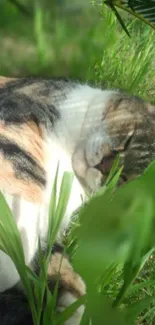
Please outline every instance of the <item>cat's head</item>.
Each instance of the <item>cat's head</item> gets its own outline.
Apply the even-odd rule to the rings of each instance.
[[[72,160],[73,168],[76,175],[85,188],[91,192],[96,191],[105,181],[118,153],[120,156],[120,165],[124,166],[119,184],[121,184],[139,175],[141,175],[144,170],[155,157],[155,107],[148,103],[137,97],[132,97],[119,92],[111,92],[111,96],[109,97],[103,110],[100,110],[99,123],[93,127],[93,123],[89,128],[87,125],[87,132],[76,148]],[[96,118],[94,108],[94,124]]]

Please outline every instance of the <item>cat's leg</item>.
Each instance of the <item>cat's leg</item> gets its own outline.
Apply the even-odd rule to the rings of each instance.
[[[58,312],[60,312],[64,311],[68,307],[74,303],[77,299],[74,294],[68,291],[67,291],[62,294],[58,302]],[[83,305],[79,307],[74,313],[64,324],[65,325],[79,325],[81,321],[84,311],[84,307]]]
[[[59,292],[57,306],[57,311],[59,312],[63,311],[68,307],[71,305],[78,299],[86,293],[86,288],[84,283],[80,276],[74,271],[67,257],[63,255],[64,254],[56,250],[56,252],[52,254],[50,262],[48,268],[48,272],[49,288],[51,285],[51,289],[53,289],[53,284],[55,284],[57,278],[59,278]],[[84,307],[82,304],[74,313],[69,320],[68,320],[63,324],[66,325],[79,325],[84,311]]]
[[[55,286],[58,278],[59,280],[59,285],[57,305],[57,311],[59,312],[63,311],[73,303],[79,298],[84,295],[86,291],[84,283],[79,275],[75,273],[67,257],[63,253],[63,249],[60,245],[55,245],[51,255],[50,262],[48,266],[48,274],[49,288],[52,293]],[[27,299],[24,295],[19,282],[18,286],[3,293],[0,293],[0,325],[33,325],[31,313]],[[84,306],[80,306],[77,310],[63,325],[79,325],[84,311]]]

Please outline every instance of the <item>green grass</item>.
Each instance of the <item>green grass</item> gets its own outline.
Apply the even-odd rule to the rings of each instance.
[[[55,288],[53,295],[51,293],[48,288],[47,271],[51,256],[51,250],[56,240],[56,237],[60,227],[61,222],[64,216],[68,203],[72,185],[73,175],[67,172],[63,175],[60,189],[60,193],[58,201],[56,196],[57,190],[57,178],[58,172],[57,170],[51,196],[51,202],[49,210],[49,217],[48,240],[46,252],[43,257],[40,245],[40,241],[38,246],[40,271],[38,276],[28,267],[26,265],[20,234],[10,210],[2,194],[0,194],[1,217],[0,224],[0,249],[8,255],[13,261],[20,276],[21,282],[28,300],[34,323],[34,325],[39,325],[41,320],[41,315],[43,318],[43,324],[47,325],[51,322],[58,325],[60,316],[56,316],[56,308],[57,286]],[[46,292],[47,299],[43,314],[42,313],[43,300],[45,296]]]
[[[93,82],[104,86],[124,88],[149,99],[154,97],[154,48],[155,34],[149,27],[125,15],[125,18],[128,22],[128,28],[132,37],[130,39],[121,28],[111,11],[104,7],[91,6],[88,10],[71,14],[55,14],[51,11],[43,13],[37,5],[36,8],[34,19],[29,19],[19,14],[15,8],[1,4],[1,16],[5,13],[4,17],[0,23],[0,45],[1,49],[0,56],[0,73],[5,75],[22,76],[67,76]]]
[[[36,5],[34,19],[29,19],[23,16],[12,6],[3,2],[1,6],[0,35],[0,74],[11,76],[66,76],[81,79],[103,87],[122,88],[132,94],[139,95],[151,102],[155,102],[155,52],[154,48],[155,34],[149,27],[126,15],[123,15],[131,35],[131,40],[123,31],[110,10],[95,5],[86,10],[72,14],[68,13],[62,15],[60,12],[44,11]],[[90,315],[95,325],[104,324],[108,325],[117,324],[133,324],[134,320],[139,325],[144,324],[151,325],[155,324],[155,295],[154,291],[155,281],[154,235],[154,216],[155,208],[154,204],[155,188],[153,181],[155,170],[155,165],[153,163],[142,177],[113,193],[117,177],[109,179],[108,187],[101,190],[95,197],[91,198],[87,206],[81,209],[64,242],[75,268],[84,278],[88,287],[86,311],[82,325],[87,325]],[[15,263],[20,274],[31,309],[35,325],[39,325],[43,295],[47,287],[45,267],[49,257],[48,253],[56,236],[69,196],[71,185],[67,185],[68,193],[64,190],[64,184],[71,184],[71,175],[66,175],[63,182],[59,204],[56,209],[55,196],[55,187],[53,191],[49,216],[53,227],[49,226],[49,245],[45,261],[40,254],[41,269],[40,279],[25,266],[24,256],[18,232],[8,209],[4,207],[5,203],[2,196],[0,199],[0,204],[5,216],[0,224],[0,247],[9,254]],[[44,314],[44,325],[49,324],[50,317],[54,318],[55,324],[61,324],[71,310],[57,318],[55,311],[56,290],[53,297],[48,291],[48,304]],[[37,305],[34,302],[34,294],[29,279],[34,283]],[[12,241],[17,244],[11,246]],[[136,192],[136,197],[132,196]]]
[[[72,257],[72,263],[75,269],[83,278],[87,286],[87,293],[85,297],[74,304],[65,311],[57,315],[56,310],[57,285],[52,296],[49,290],[47,283],[47,268],[49,261],[51,249],[55,241],[63,217],[65,212],[71,191],[73,178],[71,174],[65,173],[62,179],[62,183],[58,202],[56,202],[57,184],[57,174],[52,192],[49,213],[49,221],[48,244],[46,255],[43,257],[39,245],[39,258],[41,270],[38,276],[33,273],[25,264],[25,260],[19,233],[9,210],[2,195],[0,197],[1,214],[0,231],[0,248],[12,258],[20,275],[21,279],[31,310],[33,316],[34,324],[39,325],[41,314],[44,294],[47,293],[47,303],[45,306],[43,314],[43,324],[47,325],[51,322],[52,324],[61,325],[73,312],[81,303],[86,302],[86,308],[81,324],[88,325],[91,318],[94,324],[104,324],[111,325],[117,323],[124,325],[126,324],[131,325],[139,318],[139,325],[141,320],[152,319],[152,325],[154,321],[155,299],[155,295],[152,289],[155,283],[155,279],[148,279],[141,273],[145,264],[153,254],[155,247],[154,233],[155,195],[155,188],[153,180],[153,176],[155,172],[155,161],[147,169],[143,175],[125,186],[116,190],[117,181],[120,173],[117,169],[117,164],[113,170],[110,181],[94,196],[89,199],[87,204],[80,209],[77,218],[77,227],[71,228],[69,235],[70,239],[66,248],[70,248],[70,253]]]

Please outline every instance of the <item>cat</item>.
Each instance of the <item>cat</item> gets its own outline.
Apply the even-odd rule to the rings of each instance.
[[[49,284],[57,277],[63,250],[61,239],[64,232],[69,226],[73,212],[82,204],[83,200],[87,200],[87,194],[93,194],[103,185],[109,173],[113,163],[118,153],[120,154],[120,162],[124,167],[119,182],[120,186],[141,174],[155,156],[155,126],[154,119],[155,115],[154,106],[137,97],[131,96],[117,89],[105,90],[75,81],[61,78],[50,79],[34,78],[10,78],[0,77],[0,188],[11,210],[21,235],[27,265],[32,265],[37,253],[39,236],[42,245],[45,250],[48,227],[48,212],[51,190],[57,167],[59,162],[58,189],[64,171],[74,172],[74,180],[70,199],[65,216],[62,222],[57,241],[51,254],[51,262],[48,269]],[[14,264],[9,257],[0,250],[0,325],[33,325],[31,315],[27,305],[23,294],[17,285],[20,280]],[[60,292],[57,304],[59,311],[63,310],[86,292],[86,288],[82,279],[73,269],[68,259],[65,255],[60,271]],[[64,325],[79,325],[83,313],[84,306],[81,306]],[[16,305],[19,309],[19,313],[15,313]]]

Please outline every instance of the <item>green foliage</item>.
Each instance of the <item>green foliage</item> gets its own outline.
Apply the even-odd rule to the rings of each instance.
[[[115,14],[123,28],[126,32],[129,35],[128,31],[120,15],[116,9],[116,7],[120,8],[126,11],[143,21],[154,29],[155,29],[155,7],[154,0],[140,0],[142,1],[136,0],[104,0],[104,3],[108,5],[112,10]]]
[[[103,24],[103,31],[105,31],[105,36],[102,41],[103,47],[102,55],[98,58],[94,67],[96,83],[104,87],[121,88],[132,94],[138,95],[146,99],[154,100],[154,85],[152,88],[151,80],[154,80],[154,48],[153,46],[155,38],[154,31],[151,31],[149,27],[142,26],[134,20],[128,20],[127,26],[130,33],[133,36],[130,40],[122,30],[117,29],[116,21],[112,14],[103,6],[102,10]]]
[[[42,310],[43,314],[43,325],[47,325],[51,322],[56,324],[60,324],[59,318],[56,314],[56,299],[58,286],[56,285],[53,295],[51,293],[48,288],[47,271],[51,254],[51,250],[54,243],[67,207],[72,185],[73,175],[67,172],[63,175],[60,189],[60,193],[58,201],[56,199],[58,170],[57,172],[51,196],[51,201],[49,213],[48,245],[47,246],[46,254],[43,255],[41,251],[40,242],[38,248],[39,256],[40,273],[38,277],[30,268],[26,266],[22,243],[18,229],[10,210],[2,194],[0,194],[1,219],[0,222],[0,249],[10,256],[20,276],[21,282],[28,300],[32,314],[34,325],[40,325]],[[46,292],[47,299],[46,306],[43,311],[43,301]],[[72,307],[73,311],[76,309]]]
[[[87,295],[75,303],[60,315],[56,315],[55,310],[57,291],[57,285],[52,296],[47,286],[47,268],[50,252],[52,247],[68,202],[72,181],[72,175],[65,174],[63,180],[59,199],[56,203],[56,178],[51,197],[47,254],[43,256],[39,247],[39,258],[41,269],[38,277],[26,266],[21,240],[16,226],[1,194],[0,203],[2,214],[0,225],[0,248],[11,257],[19,273],[29,302],[35,325],[39,325],[43,299],[46,292],[47,304],[44,310],[43,321],[44,325],[54,324],[61,325],[73,312],[76,308],[86,301],[86,309],[81,325],[87,325],[91,316],[93,325],[105,324],[110,325],[115,324],[130,325],[137,321],[139,325],[144,324],[154,325],[155,320],[154,286],[155,282],[154,239],[155,188],[154,183],[155,163],[150,164],[144,175],[120,189],[116,189],[116,184],[121,170],[117,171],[119,161],[116,161],[105,185],[86,205],[76,212],[75,218],[65,241],[65,246],[71,257],[76,270],[84,277],[88,287]],[[21,76],[26,75],[41,76],[63,75],[82,79],[103,87],[122,88],[133,94],[138,95],[151,101],[155,102],[154,53],[154,45],[155,37],[154,32],[147,26],[125,14],[120,14],[131,36],[130,40],[120,26],[115,16],[106,5],[98,6],[95,0],[95,5],[84,10],[63,12],[54,10],[50,2],[33,2],[25,0],[21,2],[32,12],[31,19],[8,1],[0,2],[1,17],[0,24],[1,33],[0,38],[1,51],[0,56],[0,73],[6,75]]]
[[[20,236],[13,218],[2,194],[0,198],[1,211],[0,236],[0,248],[10,256],[15,264],[21,278],[22,283],[30,305],[35,325],[39,325],[44,294],[47,293],[47,302],[43,316],[43,324],[46,325],[51,322],[57,325],[62,325],[76,309],[76,308],[86,301],[86,308],[81,325],[88,325],[91,318],[93,324],[102,324],[111,325],[117,322],[123,325],[127,324],[131,325],[150,305],[154,310],[154,295],[147,297],[142,297],[139,301],[127,303],[126,300],[130,294],[131,297],[135,291],[139,293],[142,289],[154,285],[155,281],[142,282],[138,284],[133,283],[137,276],[148,259],[152,255],[155,246],[154,233],[154,225],[155,205],[154,201],[155,189],[154,182],[152,181],[155,170],[155,162],[153,162],[142,176],[122,187],[117,189],[117,178],[115,174],[119,175],[119,170],[116,174],[117,164],[113,168],[113,178],[104,187],[104,191],[100,190],[97,194],[88,200],[87,204],[80,209],[78,216],[80,227],[71,230],[73,236],[76,242],[76,251],[73,256],[73,264],[76,270],[81,274],[87,285],[87,296],[80,299],[65,311],[58,315],[55,312],[57,292],[57,285],[53,296],[49,291],[47,285],[47,268],[49,261],[51,249],[53,245],[68,203],[72,185],[72,175],[67,173],[63,176],[59,199],[56,203],[57,181],[58,172],[57,172],[52,192],[49,219],[49,236],[47,254],[43,257],[40,250],[40,262],[41,270],[38,277],[26,266]],[[109,294],[107,289],[113,281],[117,281],[118,273],[118,268],[123,281],[122,286],[118,285],[117,290]]]
[[[12,6],[3,2],[0,6],[2,19],[0,21],[0,45],[3,50],[0,53],[0,75],[27,76],[66,76],[94,82],[98,85],[109,87],[116,87],[128,90],[143,97],[154,99],[154,48],[155,34],[149,27],[134,19],[132,19],[127,15],[122,16],[131,36],[130,40],[120,26],[114,15],[106,5],[100,6],[96,4],[83,11],[63,14],[53,12],[52,10],[44,11],[42,7],[42,2],[36,2],[33,19],[28,19],[24,17]]]
[[[154,215],[155,211],[154,198],[154,185],[150,180],[154,174],[155,162],[147,169],[145,174],[137,179],[118,189],[113,193],[112,188],[109,189],[90,199],[87,205],[79,212],[80,227],[74,231],[78,242],[78,247],[74,256],[73,263],[75,267],[85,280],[88,291],[88,300],[91,305],[97,307],[96,304],[100,304],[103,299],[106,306],[105,311],[100,315],[102,325],[107,319],[106,324],[113,324],[115,317],[115,309],[117,316],[118,310],[123,316],[122,324],[133,324],[139,314],[143,312],[149,305],[154,303],[154,296],[141,299],[137,302],[130,305],[125,305],[124,300],[130,291],[134,290],[134,280],[147,260],[154,250]],[[111,298],[111,302],[107,297],[106,285],[110,283],[112,275],[117,271],[118,267],[121,268],[123,283],[116,293]],[[99,324],[97,316],[91,306],[89,315],[94,319],[94,324]],[[135,289],[142,289],[144,286],[144,282]],[[98,298],[94,295],[96,291]],[[122,306],[121,310],[118,306]],[[112,318],[111,312],[114,314]],[[110,320],[108,320],[110,312]],[[145,283],[145,286],[150,285]],[[107,308],[108,304],[109,310]]]

